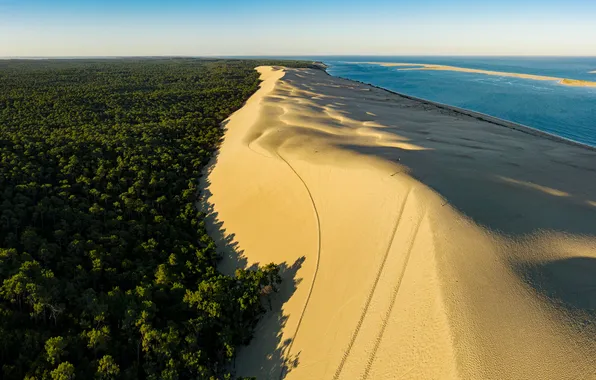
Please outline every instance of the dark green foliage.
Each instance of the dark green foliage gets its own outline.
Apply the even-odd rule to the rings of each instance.
[[[197,180],[221,138],[220,122],[238,108],[258,88],[258,76],[253,67],[271,62],[177,59],[91,61],[0,61],[0,360],[3,379],[117,379],[208,379],[231,378],[226,369],[238,346],[247,343],[260,316],[265,311],[261,297],[274,289],[280,280],[277,266],[271,265],[254,270],[239,270],[233,278],[216,271],[217,258],[214,243],[206,233],[202,214],[196,210]]]

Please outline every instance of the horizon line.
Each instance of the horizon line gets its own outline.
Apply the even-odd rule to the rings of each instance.
[[[564,55],[530,54],[521,55],[511,54],[287,54],[273,55],[265,54],[233,55],[229,54],[221,55],[216,54],[196,55],[166,55],[75,55],[71,56],[67,55],[50,55],[42,56],[30,55],[8,56],[0,56],[0,59],[70,59],[93,58],[104,58],[108,59],[121,58],[287,58],[302,57],[306,58],[311,57],[517,57],[533,57],[556,58],[596,58],[596,54],[592,55]]]

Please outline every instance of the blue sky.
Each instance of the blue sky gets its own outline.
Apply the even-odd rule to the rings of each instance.
[[[303,55],[358,54],[401,55],[596,55],[596,0],[370,0],[364,1],[342,0],[243,0],[221,0],[217,1],[195,0],[102,0],[0,0],[0,56],[109,56],[128,55]]]

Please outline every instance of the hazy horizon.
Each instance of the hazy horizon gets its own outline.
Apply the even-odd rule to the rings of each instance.
[[[0,57],[80,57],[161,56],[330,56],[344,55],[416,56],[596,56],[596,25],[593,21],[596,15],[596,1],[570,0],[564,3],[554,0],[489,0],[480,4],[471,0],[434,0],[406,1],[372,0],[365,2],[331,0],[323,1],[306,0],[299,2],[264,0],[230,0],[194,2],[189,0],[173,0],[169,2],[130,0],[79,1],[69,0],[0,0]]]
[[[215,59],[219,58],[226,59],[260,59],[258,58],[272,59],[325,58],[352,57],[384,57],[388,58],[401,57],[425,57],[429,58],[438,57],[443,57],[480,58],[484,57],[491,58],[596,58],[596,54],[592,55],[521,55],[498,55],[486,54],[482,55],[452,54],[397,54],[393,55],[383,54],[332,54],[324,55],[305,54],[301,55],[206,55],[82,55],[74,56],[60,55],[36,56],[32,55],[26,56],[0,56],[0,59],[69,59],[92,58],[96,59],[149,58],[196,58]]]

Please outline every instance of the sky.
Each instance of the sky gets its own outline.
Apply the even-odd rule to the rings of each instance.
[[[0,0],[0,57],[31,56],[156,56],[297,55],[561,55],[596,56],[596,0],[292,0],[55,0]]]

